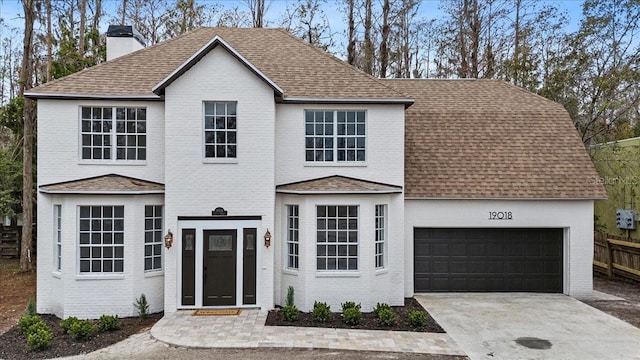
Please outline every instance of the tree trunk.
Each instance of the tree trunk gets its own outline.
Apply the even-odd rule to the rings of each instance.
[[[127,5],[127,0],[122,0],[122,8],[121,21],[121,25],[125,25]]]
[[[92,29],[96,31],[99,31],[99,26],[102,13],[102,7],[101,5],[102,1],[100,0],[95,0],[95,10],[92,22]]]
[[[354,9],[354,0],[348,0],[348,35],[347,56],[347,60],[349,64],[354,65],[355,63],[355,32]]]
[[[24,119],[23,158],[23,224],[21,244],[20,271],[31,271],[34,267],[34,260],[31,255],[32,244],[33,200],[32,154],[33,144],[33,129],[35,122],[35,101],[25,98],[24,103],[23,115]],[[32,53],[33,47],[33,33],[35,17],[34,8],[34,0],[22,0],[25,23],[23,57],[21,66],[20,81],[20,94],[24,95],[25,90],[30,89],[33,81],[32,77],[33,65]]]
[[[387,69],[388,65],[388,38],[390,30],[388,21],[390,9],[390,5],[389,0],[384,0],[382,12],[383,18],[383,22],[381,38],[380,51],[380,78],[386,78]]]
[[[53,44],[52,43],[53,38],[52,27],[52,15],[51,0],[46,0],[45,4],[46,8],[47,35],[46,42],[47,53],[46,80],[48,82],[52,80],[53,49],[52,51]]]
[[[372,0],[365,0],[365,11],[364,34],[364,56],[363,71],[371,75],[373,74],[373,53],[372,30]]]
[[[82,58],[85,53],[85,39],[86,17],[86,0],[79,0],[80,23],[79,26],[79,36],[78,53]]]

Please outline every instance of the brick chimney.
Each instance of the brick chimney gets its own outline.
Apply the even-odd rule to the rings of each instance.
[[[144,48],[146,46],[143,38],[137,30],[133,26],[121,25],[110,25],[106,34],[107,40],[106,60],[108,61]]]

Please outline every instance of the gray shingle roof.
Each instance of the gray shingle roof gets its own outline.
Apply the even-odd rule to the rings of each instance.
[[[75,194],[79,193],[102,194],[129,193],[141,194],[150,193],[164,193],[164,185],[159,183],[149,181],[115,174],[109,174],[100,176],[51,184],[43,185],[39,187],[40,191],[46,193],[58,193]]]
[[[405,112],[405,196],[409,198],[442,198],[587,199],[606,198],[606,191],[597,181],[598,176],[569,116],[561,105],[502,81],[493,80],[401,80],[385,80],[414,98],[416,102]]]
[[[411,100],[397,90],[336,58],[310,45],[281,29],[229,28],[201,28],[148,48],[112,60],[52,82],[46,83],[30,90],[31,97],[49,97],[55,95],[132,97],[137,98],[144,97],[159,98],[152,89],[213,39],[218,36],[283,90],[285,98],[340,99],[392,99]]]
[[[276,191],[282,193],[398,193],[402,192],[402,187],[342,176],[334,175],[325,177],[276,186]]]

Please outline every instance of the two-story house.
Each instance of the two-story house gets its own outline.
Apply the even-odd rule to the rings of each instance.
[[[269,309],[284,302],[288,286],[294,287],[296,305],[308,311],[315,301],[326,301],[334,308],[344,301],[356,301],[369,311],[378,301],[398,305],[418,291],[544,291],[584,297],[591,293],[593,200],[605,196],[596,174],[566,111],[559,105],[500,81],[379,80],[278,29],[203,28],[145,49],[130,27],[113,27],[108,34],[108,62],[32,89],[25,95],[38,100],[38,312],[63,316],[97,317],[103,314],[135,315],[133,302],[144,292],[153,312],[213,307],[255,307]]]

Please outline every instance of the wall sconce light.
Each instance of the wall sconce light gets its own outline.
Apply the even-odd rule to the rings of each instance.
[[[271,241],[271,235],[268,229],[264,235],[265,247],[269,248]]]
[[[164,238],[165,242],[165,246],[168,250],[169,249],[172,247],[173,241],[173,235],[171,231],[169,229],[168,232],[165,236]]]

